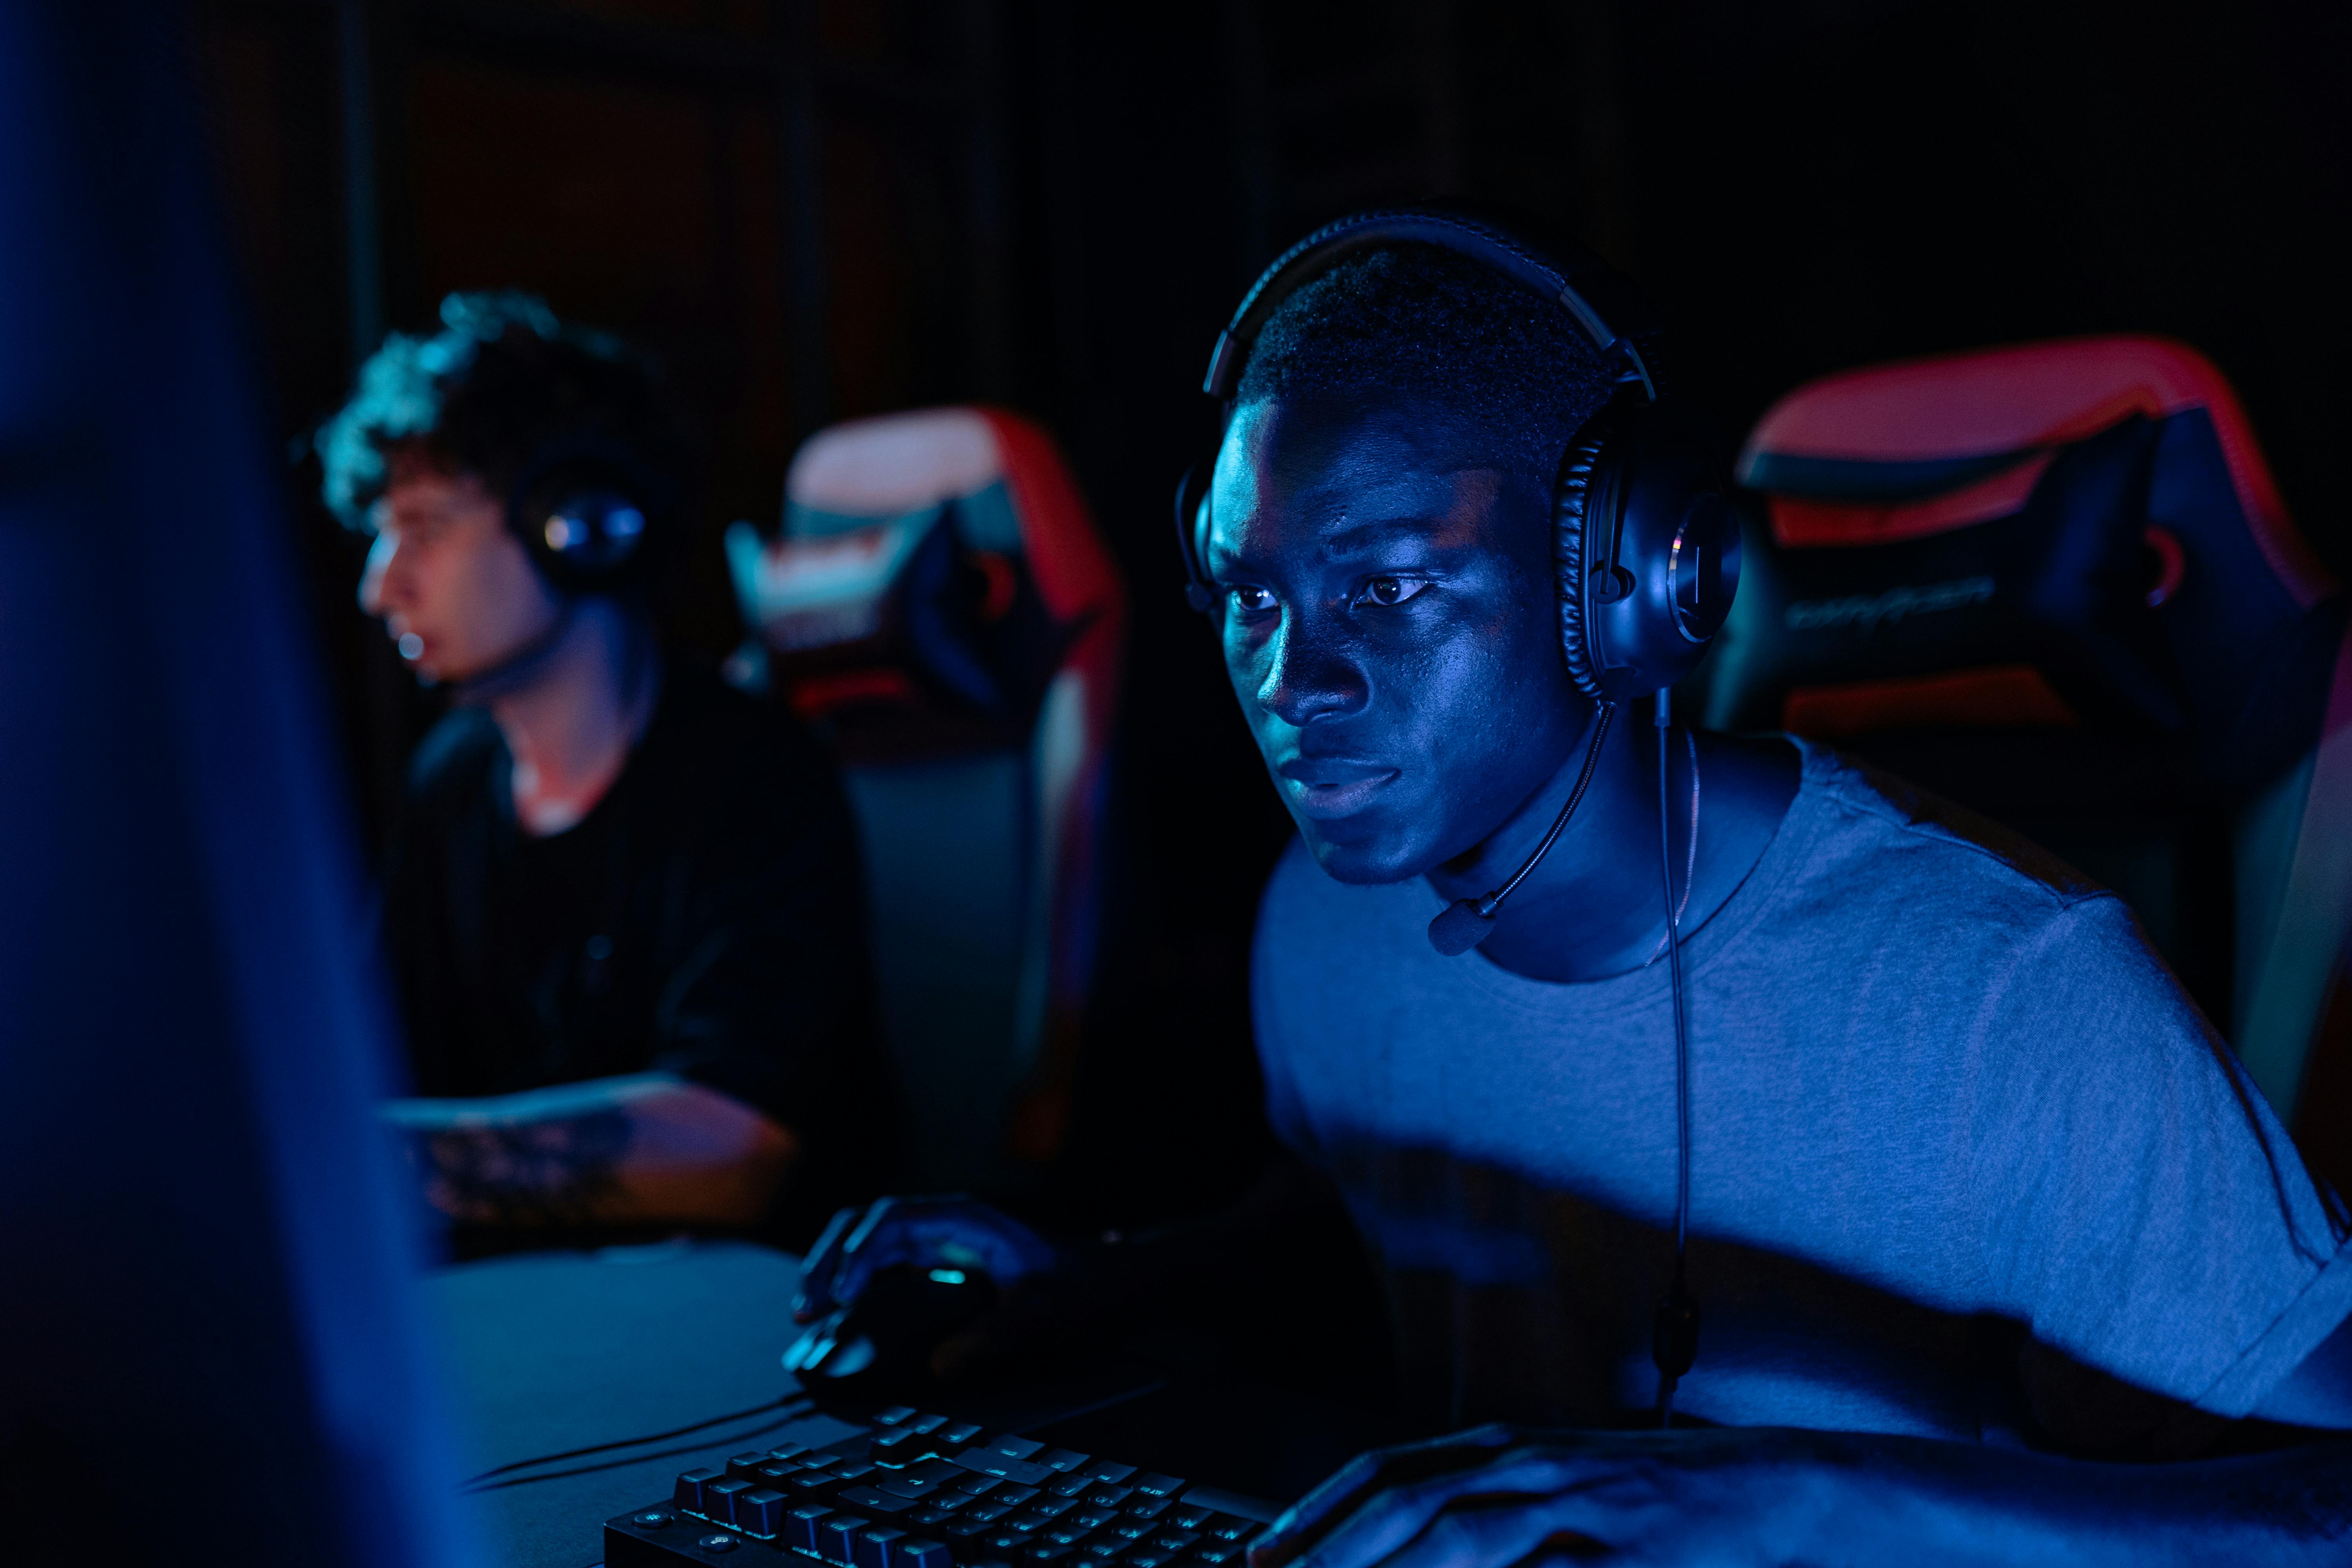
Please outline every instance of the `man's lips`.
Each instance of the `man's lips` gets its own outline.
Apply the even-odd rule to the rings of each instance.
[[[1373,795],[1397,778],[1401,771],[1384,763],[1362,759],[1295,757],[1279,764],[1275,770],[1300,814],[1319,820],[1338,819],[1353,814],[1367,805]]]

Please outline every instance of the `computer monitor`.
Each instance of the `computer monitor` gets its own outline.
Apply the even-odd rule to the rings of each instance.
[[[193,53],[179,6],[111,0],[28,0],[0,7],[0,1558],[12,1563],[467,1564],[478,1562],[438,1411],[433,1353],[413,1300],[420,1249],[404,1216],[392,1149],[371,1119],[388,1076],[388,1017],[370,955],[355,843],[340,805],[322,700],[242,334],[208,199],[212,184],[186,68]]]

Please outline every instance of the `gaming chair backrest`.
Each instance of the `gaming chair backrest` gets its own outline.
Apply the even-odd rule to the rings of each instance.
[[[1704,686],[1709,721],[1730,728],[1780,727],[1832,742],[2024,831],[2125,894],[2284,1116],[2291,1114],[2308,1044],[2352,919],[2352,689],[2343,596],[2291,524],[2232,390],[2201,355],[2162,339],[2117,336],[2036,343],[1843,373],[1797,388],[1768,411],[1744,448],[1738,478],[1760,499],[1747,580]]]
[[[791,466],[782,528],[772,539],[738,523],[727,538],[730,569],[756,647],[762,682],[833,742],[864,834],[876,959],[887,1027],[908,1108],[908,1183],[924,1187],[1001,1188],[1018,1182],[1058,1144],[1091,965],[1097,842],[1124,624],[1123,589],[1061,456],[1041,427],[1002,410],[961,406],[896,415],[833,426],[808,440]]]

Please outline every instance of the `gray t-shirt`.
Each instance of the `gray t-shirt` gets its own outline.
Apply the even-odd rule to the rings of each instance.
[[[2265,1101],[2147,943],[2125,905],[2018,839],[1826,751],[1803,747],[1802,784],[1767,851],[1734,898],[1685,942],[1692,1116],[1690,1284],[1705,1312],[1698,1358],[1676,1407],[1711,1421],[2003,1438],[2032,1410],[2070,1442],[2099,1443],[2099,1399],[2063,1394],[2067,1379],[2156,1394],[2224,1418],[2241,1416],[2352,1311],[2352,1259],[2339,1203],[2310,1176]],[[1675,1158],[1675,1056],[1665,962],[1584,984],[1531,982],[1473,953],[1441,958],[1423,933],[1443,902],[1424,881],[1352,889],[1329,879],[1295,843],[1267,888],[1257,929],[1253,990],[1271,1119],[1288,1144],[1335,1179],[1391,1289],[1406,1405],[1427,1418],[1622,1425],[1654,1403],[1649,1324],[1670,1270]]]

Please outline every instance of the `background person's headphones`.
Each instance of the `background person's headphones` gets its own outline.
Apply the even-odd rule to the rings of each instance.
[[[1354,252],[1401,243],[1429,243],[1470,258],[1568,311],[1622,389],[1579,429],[1561,457],[1553,493],[1554,552],[1563,654],[1575,686],[1596,701],[1618,702],[1670,686],[1693,669],[1727,616],[1739,574],[1739,532],[1717,464],[1702,435],[1664,395],[1659,378],[1658,321],[1632,282],[1588,253],[1563,250],[1564,266],[1497,226],[1431,207],[1369,210],[1326,225],[1285,252],[1256,279],[1217,341],[1203,385],[1229,423],[1244,363],[1265,321],[1297,288]],[[1209,464],[1189,470],[1177,493],[1177,530],[1193,607],[1211,612],[1216,597],[1206,571]]]
[[[621,593],[648,587],[659,552],[653,536],[664,531],[677,488],[621,441],[597,431],[578,431],[543,442],[520,470],[508,493],[506,523],[551,586],[566,595]]]

